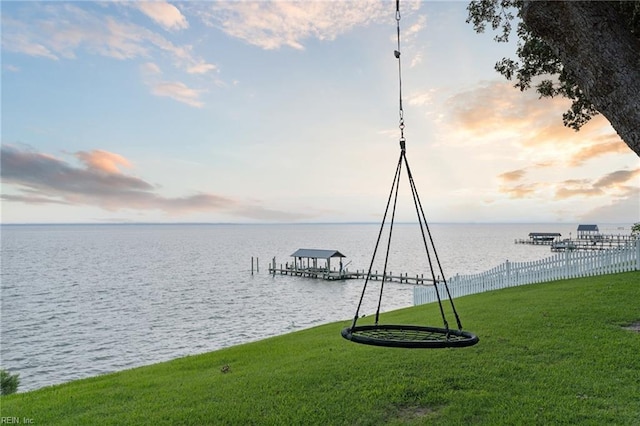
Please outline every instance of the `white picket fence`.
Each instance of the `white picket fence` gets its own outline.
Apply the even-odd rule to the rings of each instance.
[[[515,286],[551,281],[561,279],[582,277],[640,270],[640,238],[626,246],[613,249],[598,251],[566,251],[538,261],[526,262],[506,262],[490,270],[475,275],[457,275],[449,278],[447,282],[450,294],[455,299],[456,297]],[[415,286],[413,295],[414,306],[437,301],[435,286]],[[443,283],[438,285],[441,299],[448,299]]]

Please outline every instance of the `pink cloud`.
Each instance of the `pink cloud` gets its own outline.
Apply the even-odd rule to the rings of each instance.
[[[535,195],[539,187],[539,184],[532,183],[534,184],[521,184],[513,186],[504,186],[499,189],[500,192],[505,194],[512,198],[518,199],[531,197]]]
[[[620,170],[609,173],[597,179],[592,180],[586,179],[572,179],[561,182],[555,192],[555,199],[560,200],[575,197],[588,197],[597,196],[605,194],[628,194],[632,192],[637,188],[638,184],[637,180],[640,175],[640,168],[633,170]]]
[[[131,163],[121,155],[101,150],[94,150],[89,152],[78,152],[74,155],[85,164],[88,168],[92,168],[109,173],[120,173],[118,165],[131,168]]]
[[[458,129],[484,139],[501,138],[508,135],[525,150],[534,150],[546,146],[553,147],[555,151],[564,156],[569,166],[576,166],[594,158],[609,154],[625,154],[631,152],[602,115],[596,116],[578,132],[563,126],[562,115],[569,106],[569,101],[563,98],[541,99],[533,90],[522,92],[516,89],[508,82],[488,82],[473,89],[459,93],[448,100],[447,105],[450,119]]]
[[[518,169],[520,170],[515,170],[503,173],[498,176],[501,180],[508,182],[512,182],[521,180],[524,176],[526,172],[524,169]]]
[[[139,2],[131,2],[126,4],[139,10],[164,28],[168,30],[184,29],[189,27],[188,21],[178,8],[164,1],[141,1]]]
[[[625,154],[629,152],[628,146],[621,141],[617,136],[609,135],[601,139],[608,139],[609,141],[594,144],[580,150],[571,158],[570,165],[573,166],[577,166],[582,164],[590,159],[607,154]]]
[[[6,144],[2,146],[0,156],[0,173],[4,185],[9,185],[17,189],[19,194],[3,194],[2,199],[11,202],[19,202],[35,205],[54,204],[95,206],[111,211],[126,209],[141,210],[161,210],[171,217],[193,212],[216,211],[247,218],[270,220],[293,220],[312,217],[311,215],[292,212],[285,212],[264,207],[254,202],[246,203],[221,195],[203,192],[176,197],[166,197],[160,194],[157,187],[137,177],[126,174],[120,170],[120,166],[132,168],[130,161],[121,155],[102,150],[95,150],[72,154],[82,163],[81,168],[48,154],[33,151]]]

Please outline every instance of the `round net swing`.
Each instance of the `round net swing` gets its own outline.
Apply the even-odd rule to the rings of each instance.
[[[353,342],[362,344],[387,347],[412,348],[452,348],[472,346],[480,340],[475,334],[464,331],[438,257],[433,240],[406,156],[406,144],[404,134],[404,123],[402,101],[402,88],[400,58],[400,17],[399,0],[396,0],[396,12],[398,48],[394,53],[398,61],[400,97],[399,109],[400,117],[400,153],[382,221],[360,299],[351,326],[344,328],[341,333],[344,338]],[[428,264],[440,314],[443,322],[442,327],[394,324],[380,324],[379,319],[384,287],[387,277],[387,270],[398,197],[398,191],[403,167],[406,171]],[[389,212],[391,207],[388,236],[384,265],[374,324],[358,325],[359,314],[369,282],[372,277],[372,271]],[[450,328],[442,301],[445,297],[449,300],[450,310],[454,315],[457,328]],[[436,267],[438,272],[438,278],[436,278]]]

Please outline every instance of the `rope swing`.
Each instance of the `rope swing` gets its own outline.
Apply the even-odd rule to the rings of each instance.
[[[341,333],[344,338],[353,342],[370,345],[389,347],[416,348],[439,348],[472,346],[480,340],[476,335],[462,330],[462,325],[447,284],[433,241],[432,237],[407,159],[404,132],[404,114],[402,102],[402,83],[400,43],[400,13],[399,0],[396,0],[397,48],[393,53],[398,60],[399,90],[399,105],[400,153],[377,240],[360,299],[351,326],[343,329]],[[398,197],[398,190],[403,167],[406,170],[428,263],[443,324],[442,327],[388,324],[380,324],[379,320],[383,291],[387,276],[387,269]],[[378,250],[390,207],[391,211],[383,272],[374,325],[357,325],[359,314],[372,273],[375,258]],[[443,289],[450,302],[450,306],[456,321],[457,328],[450,328],[443,305],[441,294]],[[440,273],[436,279],[435,267]]]

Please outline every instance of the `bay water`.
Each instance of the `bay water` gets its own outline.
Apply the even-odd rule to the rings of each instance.
[[[328,281],[270,274],[266,270],[275,257],[277,267],[293,260],[290,256],[297,248],[336,249],[346,256],[342,263],[349,271],[366,270],[370,265],[379,229],[379,224],[285,224],[281,225],[179,224],[125,224],[121,225],[1,225],[0,367],[21,375],[20,392],[64,382],[224,348],[330,322],[352,319],[363,288],[363,280]],[[577,224],[431,224],[430,229],[445,276],[479,273],[506,261],[538,260],[551,255],[549,246],[516,245],[513,240],[527,237],[529,232],[560,232],[564,238],[576,232]],[[387,271],[412,275],[429,273],[419,227],[414,224],[395,224]],[[386,311],[412,306],[413,285],[387,282],[381,310]],[[372,314],[377,306],[377,291],[368,291],[359,314]],[[387,238],[384,233],[373,269],[382,271]],[[628,233],[628,226],[610,225],[599,230],[604,233]],[[335,338],[340,338],[341,325],[337,325]]]

